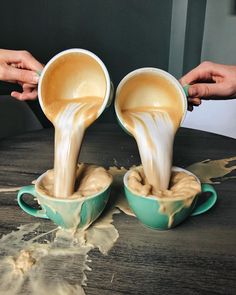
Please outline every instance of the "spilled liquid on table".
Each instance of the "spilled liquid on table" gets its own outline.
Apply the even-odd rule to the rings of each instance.
[[[122,188],[123,176],[127,170],[113,167],[108,171],[114,176],[114,189],[111,196],[111,203],[105,215],[103,215],[88,229],[85,232],[73,235],[69,232],[65,232],[53,227],[49,233],[45,232],[45,225],[37,223],[31,224],[21,225],[18,230],[2,236],[0,240],[0,250],[1,254],[0,265],[0,294],[5,295],[14,295],[18,294],[31,295],[38,295],[50,293],[57,295],[81,295],[85,294],[84,287],[89,278],[89,274],[92,270],[92,262],[89,258],[89,251],[97,247],[103,255],[109,255],[109,250],[113,247],[119,236],[118,231],[113,223],[113,215],[117,213],[116,207],[130,216],[134,216],[128,205],[123,193]],[[213,179],[220,177],[220,183],[236,176],[226,176],[231,172],[236,170],[235,165],[232,165],[236,159],[236,156],[234,157],[218,160],[209,160],[196,163],[188,167],[201,179],[207,179],[209,183],[214,183]],[[70,277],[72,275],[66,271],[71,268],[76,271],[73,277],[73,283]],[[9,193],[8,188],[0,188],[1,192]],[[111,284],[116,278],[115,274],[111,273]],[[202,165],[206,165],[206,170],[202,169]],[[58,270],[57,273],[54,272],[56,266]],[[61,262],[63,258],[63,265]]]

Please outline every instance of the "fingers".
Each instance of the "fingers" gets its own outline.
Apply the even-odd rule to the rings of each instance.
[[[199,106],[201,103],[201,99],[197,97],[193,98],[190,98],[189,97],[188,102],[194,105],[195,106]]]
[[[29,52],[25,51],[8,50],[0,49],[0,80],[7,81],[14,81],[32,84],[37,84],[39,79],[37,72],[39,72],[43,69],[43,65],[34,58]]]
[[[37,61],[29,52],[25,51],[23,51],[22,58],[23,63],[24,61],[25,67],[26,68],[36,71],[41,71],[43,68],[42,64]]]
[[[193,98],[198,97],[202,99],[215,99],[232,98],[236,96],[236,84],[235,80],[236,76],[236,67],[227,65],[218,64],[210,62],[203,62],[197,67],[188,73],[180,79],[180,83],[184,86],[187,84],[190,85],[188,89],[188,97]]]
[[[37,89],[35,89],[30,92],[23,91],[22,93],[15,91],[14,90],[11,94],[11,96],[19,100],[33,100],[37,98]]]
[[[41,71],[43,68],[42,64],[33,57],[28,51],[22,50],[1,50],[0,52],[3,57],[4,60],[9,64],[14,64],[18,67],[19,66],[22,68],[34,71]]]
[[[194,82],[203,81],[210,81],[212,80],[212,76],[215,75],[220,74],[222,65],[207,61],[203,62],[198,66],[184,76],[180,79],[180,83],[184,86],[187,84],[193,84]]]
[[[220,83],[196,83],[198,84],[191,85],[188,90],[189,97],[193,98],[197,97],[206,98],[210,98],[223,96],[225,95],[226,87]]]
[[[17,91],[13,91],[11,94],[11,96],[19,100],[33,100],[37,98],[37,88],[32,84],[27,84],[19,83],[22,87],[23,91],[22,93]]]
[[[8,66],[8,65],[4,67],[4,71],[2,71],[2,75],[0,75],[1,76],[0,79],[6,81],[16,81],[24,83],[33,84],[37,84],[39,80],[39,78],[38,74],[33,71],[30,70],[20,69],[10,66]]]
[[[201,99],[197,97],[193,98],[188,98],[188,109],[189,111],[193,111],[194,106],[198,106],[197,107],[201,104]]]
[[[193,106],[192,104],[188,104],[188,111],[191,111],[192,112],[194,107]]]

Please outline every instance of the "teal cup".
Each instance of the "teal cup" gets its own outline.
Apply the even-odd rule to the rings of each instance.
[[[146,226],[153,229],[160,230],[165,230],[170,229],[176,226],[181,223],[185,220],[190,216],[194,216],[199,215],[207,211],[212,208],[215,203],[217,199],[217,193],[211,185],[207,184],[201,184],[201,193],[187,198],[159,198],[152,196],[145,196],[139,195],[130,190],[128,186],[128,178],[131,171],[130,169],[124,176],[124,188],[126,197],[128,201],[130,207],[140,222]],[[184,169],[177,167],[173,167],[171,171],[180,172],[184,172],[195,177],[198,183],[200,184],[199,179],[195,175],[188,171]],[[201,203],[201,194],[209,191],[209,197]]]
[[[182,124],[185,118],[187,111],[188,102],[187,98],[189,85],[182,86],[176,78],[169,73],[159,68],[145,67],[135,70],[127,74],[120,82],[116,90],[115,101],[114,106],[117,119],[119,124],[124,131],[130,135],[132,134],[132,127],[130,127],[129,123],[125,121],[122,115],[123,109],[129,109],[131,108],[147,106],[151,108],[158,107],[167,107],[175,109],[176,101],[177,100],[181,101],[179,103],[182,113],[180,125]],[[173,89],[175,89],[175,97],[176,99],[173,103]],[[166,88],[165,84],[168,84],[172,92]],[[149,75],[153,79],[148,79]]]
[[[31,215],[36,217],[49,219],[62,228],[75,230],[77,229],[85,229],[89,227],[100,215],[104,209],[108,201],[111,187],[111,183],[101,191],[96,194],[87,197],[83,197],[74,199],[62,199],[52,197],[47,195],[40,189],[40,185],[45,176],[47,172],[40,176],[37,180],[35,185],[31,185],[23,187],[18,193],[17,199],[20,207],[27,213]],[[39,210],[35,208],[26,203],[23,197],[25,194],[29,194],[34,197],[41,207]]]
[[[105,108],[109,107],[112,101],[114,92],[114,88],[107,69],[102,60],[96,55],[90,51],[79,48],[72,48],[60,52],[50,59],[40,74],[39,72],[40,77],[38,87],[38,96],[40,105],[44,113],[51,122],[53,123],[55,119],[51,112],[51,104],[52,102],[70,99],[75,99],[75,103],[79,98],[90,97],[100,97],[103,99],[103,103],[98,111],[97,118],[102,114]]]

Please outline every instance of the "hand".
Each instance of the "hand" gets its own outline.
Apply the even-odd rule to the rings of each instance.
[[[195,68],[180,79],[180,83],[184,86],[187,84],[191,84],[188,90],[189,98],[188,96],[189,106],[189,110],[193,111],[193,106],[199,106],[202,99],[228,99],[236,97],[236,66],[228,65],[217,64],[212,62],[202,62],[199,66]]]
[[[26,51],[22,51],[8,50],[0,49],[0,80],[20,84],[22,87],[22,93],[14,91],[10,95],[20,100],[33,99],[37,98],[37,87],[39,76],[37,73],[43,69],[43,67],[30,53]]]

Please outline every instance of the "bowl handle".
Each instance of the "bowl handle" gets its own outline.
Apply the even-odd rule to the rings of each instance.
[[[191,216],[195,216],[204,213],[213,207],[216,202],[217,198],[217,194],[215,190],[211,185],[207,184],[202,184],[202,193],[205,192],[210,192],[210,196],[208,197],[206,201],[196,206],[193,211],[191,215]]]
[[[37,209],[32,207],[23,200],[23,195],[25,194],[29,194],[33,196],[34,198],[38,198],[37,197],[34,185],[30,185],[28,186],[22,187],[18,193],[17,198],[18,203],[22,210],[29,214],[30,215],[37,217],[49,219],[48,218],[44,209]]]

